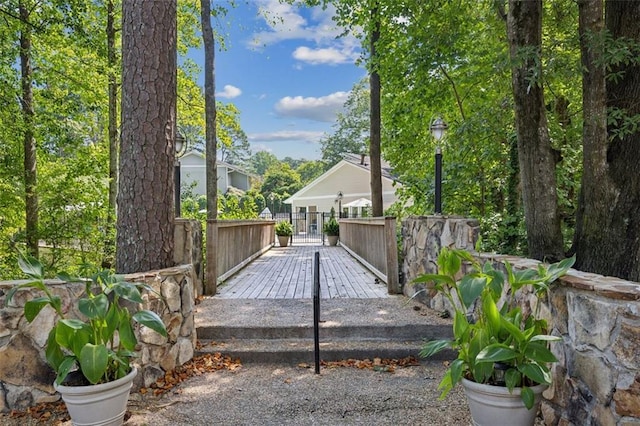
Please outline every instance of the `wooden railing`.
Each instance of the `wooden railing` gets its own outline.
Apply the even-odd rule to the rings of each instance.
[[[206,255],[207,261],[204,293],[211,296],[217,292],[217,283],[225,280],[254,259],[270,249],[275,244],[275,221],[267,220],[207,220],[207,239],[206,243],[207,251]]]
[[[379,218],[339,219],[340,229],[340,244],[350,253],[387,284],[388,294],[397,294],[401,292],[399,281],[399,272],[396,231],[396,217],[377,217]]]

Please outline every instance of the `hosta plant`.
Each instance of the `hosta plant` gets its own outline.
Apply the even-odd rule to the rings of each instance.
[[[131,370],[131,361],[136,355],[134,351],[137,341],[134,331],[134,322],[145,325],[163,336],[167,336],[165,325],[157,314],[148,310],[140,310],[132,314],[123,304],[124,300],[137,304],[143,303],[140,289],[154,290],[144,283],[134,283],[125,281],[123,276],[104,270],[93,275],[90,279],[73,277],[63,273],[57,275],[59,279],[69,282],[84,282],[86,291],[77,302],[77,308],[84,318],[80,319],[67,317],[63,311],[61,298],[53,293],[44,280],[43,266],[37,259],[22,255],[19,259],[19,267],[30,281],[14,287],[7,293],[7,304],[19,289],[36,289],[41,291],[43,295],[26,302],[24,306],[24,315],[28,322],[33,321],[45,306],[49,306],[56,312],[57,320],[49,333],[46,345],[46,358],[57,374],[56,383],[61,384],[70,373],[77,370],[85,377],[84,384],[96,384],[109,382],[126,376]]]
[[[561,339],[556,336],[549,335],[546,321],[538,317],[539,303],[535,312],[527,314],[517,303],[516,291],[530,289],[539,298],[545,297],[550,285],[567,271],[575,261],[574,257],[547,266],[540,264],[537,269],[515,270],[509,262],[503,262],[507,275],[487,261],[483,266],[470,253],[463,250],[443,248],[438,257],[438,274],[423,274],[413,282],[432,283],[434,289],[445,296],[453,310],[453,339],[428,341],[423,348],[420,356],[428,357],[448,348],[458,351],[458,357],[450,365],[439,386],[443,397],[463,378],[479,383],[508,387],[510,391],[517,387],[521,388],[522,399],[527,409],[534,405],[534,394],[530,387],[539,384],[551,384],[549,364],[558,361],[549,348],[549,343]],[[461,270],[464,262],[470,264],[470,272],[462,275]]]

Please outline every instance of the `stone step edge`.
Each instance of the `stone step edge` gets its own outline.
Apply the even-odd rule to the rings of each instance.
[[[321,324],[319,330],[320,338],[363,338],[428,340],[448,338],[452,338],[452,328],[448,325],[370,325],[348,326],[325,326]],[[197,328],[197,335],[199,339],[211,339],[215,340],[232,339],[274,339],[297,338],[313,338],[313,326],[302,326],[262,327],[247,326],[201,327]]]
[[[228,341],[203,341],[196,351],[196,355],[202,355],[208,353],[219,353],[237,358],[242,362],[287,363],[314,362],[314,342],[306,339],[285,339],[281,340],[265,339],[239,339]],[[419,353],[425,341],[396,341],[368,339],[366,340],[344,340],[320,342],[320,358],[325,361],[335,361],[347,359],[398,358],[413,356],[420,360]],[[450,350],[445,350],[428,360],[454,360],[457,354]]]

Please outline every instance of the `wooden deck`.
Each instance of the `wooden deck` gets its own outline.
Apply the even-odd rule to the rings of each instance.
[[[315,252],[320,252],[320,294],[322,299],[343,298],[384,298],[388,297],[386,284],[378,281],[375,276],[340,247],[305,245],[297,245],[288,247],[274,247],[228,280],[218,286],[217,298],[234,299],[311,299],[313,295],[313,261]]]

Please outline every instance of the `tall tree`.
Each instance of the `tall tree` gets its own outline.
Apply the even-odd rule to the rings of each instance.
[[[107,267],[111,265],[113,254],[113,242],[112,235],[114,234],[116,215],[116,207],[118,183],[118,127],[117,114],[118,88],[118,82],[116,68],[118,64],[118,58],[116,48],[116,41],[117,29],[115,24],[116,18],[116,9],[113,0],[107,0],[107,23],[106,27],[107,49],[108,95],[108,135],[109,157],[109,187],[108,208],[106,230],[107,228],[107,235],[105,239],[105,255],[103,261],[103,266]]]
[[[302,184],[300,179],[300,175],[286,163],[279,163],[269,168],[265,174],[260,191],[265,200],[270,200],[272,194],[276,196],[277,200],[281,201],[289,197],[302,188]]]
[[[122,50],[122,125],[120,145],[119,188],[118,194],[116,270],[120,273],[125,273],[163,268],[173,265],[174,235],[174,208],[173,167],[175,152],[176,120],[176,82],[177,56],[176,45],[176,0],[155,1],[151,0],[123,1]]]
[[[260,176],[264,176],[268,169],[275,165],[277,165],[280,163],[276,156],[270,152],[264,151],[259,151],[254,153],[250,160],[251,166],[253,171]]]
[[[316,160],[310,161],[304,161],[296,168],[296,172],[300,175],[302,185],[306,185],[324,173],[325,169],[325,165],[322,161]]]
[[[604,14],[602,0],[583,0],[579,2],[581,47],[583,67],[583,98],[584,120],[583,143],[583,174],[575,236],[576,266],[582,270],[615,276],[636,281],[640,281],[640,266],[637,260],[640,256],[640,177],[636,168],[640,162],[640,134],[636,129],[636,124],[640,119],[640,62],[638,58],[640,51],[640,2],[618,1],[607,1]],[[605,77],[605,67],[610,67],[610,75]],[[608,129],[607,124],[607,108],[610,112]]]
[[[564,257],[563,242],[561,231],[556,190],[555,156],[550,141],[543,93],[541,56],[542,44],[542,0],[509,0],[509,8],[507,18],[507,29],[512,65],[512,83],[514,100],[520,174],[529,254],[532,258],[555,261]]]
[[[354,85],[344,105],[343,111],[338,113],[336,121],[332,128],[332,132],[326,135],[320,140],[321,146],[322,158],[328,168],[338,163],[343,158],[345,153],[366,154],[369,150],[369,142],[368,138],[370,117],[370,102],[369,89],[364,79]]]
[[[220,154],[221,161],[236,165],[245,165],[251,154],[250,146],[247,135],[240,126],[239,119],[240,112],[234,104],[223,104],[218,102],[216,108],[216,137]]]
[[[378,71],[378,59],[377,44],[380,38],[380,27],[381,23],[380,12],[380,4],[378,0],[373,0],[371,11],[371,19],[370,24],[371,28],[369,36],[370,42],[369,50],[370,50],[369,64],[370,80],[370,147],[369,147],[371,166],[370,181],[372,208],[372,213],[374,217],[379,217],[383,215],[382,181],[381,158],[381,86],[380,75]]]
[[[218,217],[217,160],[216,119],[215,88],[215,48],[213,32],[211,24],[211,0],[201,0],[201,23],[205,54],[205,124],[206,154],[205,159],[206,181],[207,219],[214,220]],[[216,261],[207,263],[205,286],[205,293],[211,295],[217,292],[217,279],[218,273]],[[212,252],[209,257],[216,260],[218,255],[216,250],[217,228],[207,226],[207,241],[213,240],[213,244],[208,242],[207,246]]]
[[[215,83],[215,44],[211,22],[211,4],[210,0],[201,0],[201,18],[202,32],[205,54],[205,65],[204,69],[205,79],[206,154],[206,177],[207,199],[207,219],[217,219],[217,170],[216,163],[217,157],[216,124]]]
[[[33,87],[32,48],[31,44],[32,26],[30,15],[35,6],[28,0],[20,0],[18,6],[21,25],[20,30],[20,61],[22,94],[21,95],[21,105],[23,125],[24,174],[26,220],[26,239],[28,251],[34,256],[38,257],[38,204],[37,181],[37,164],[36,143],[34,135],[34,117],[35,111],[34,106]]]

